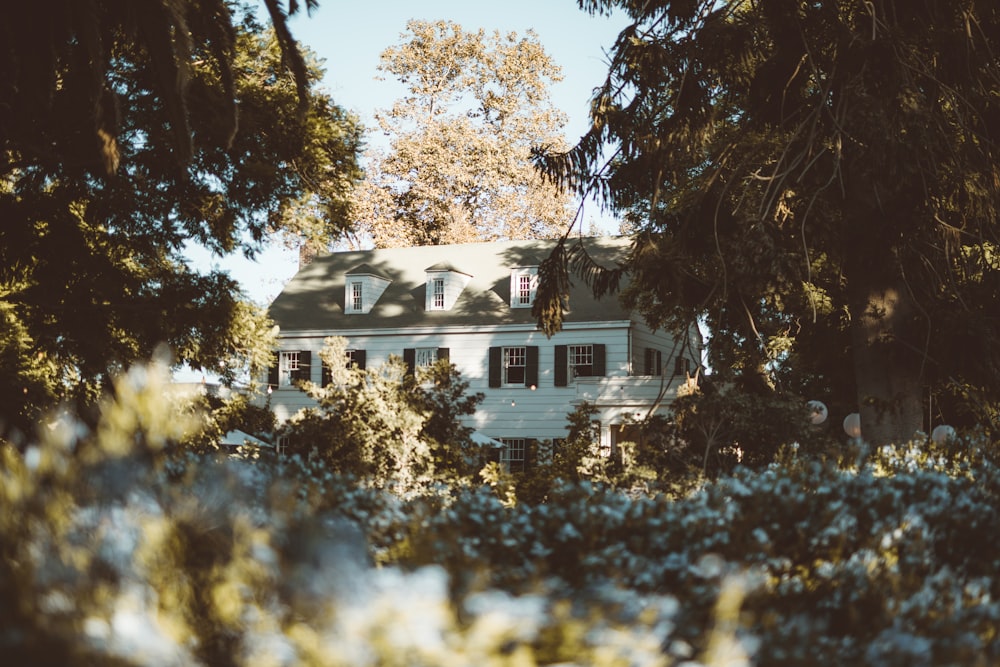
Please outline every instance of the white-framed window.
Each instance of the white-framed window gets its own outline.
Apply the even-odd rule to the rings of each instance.
[[[364,284],[359,280],[353,280],[347,283],[347,307],[345,310],[350,313],[361,313],[364,309]]]
[[[414,351],[414,364],[416,368],[428,367],[433,365],[437,361],[438,353],[438,348],[416,348]]]
[[[286,454],[288,448],[289,440],[288,436],[279,436],[276,441],[275,448],[276,453],[280,456]]]
[[[439,277],[432,280],[431,309],[436,310],[445,310],[445,282],[443,277]]]
[[[593,375],[593,344],[579,344],[577,345],[569,345],[567,350],[568,370],[568,378],[572,380],[577,377],[588,377]]]
[[[286,387],[293,386],[294,382],[297,378],[300,367],[300,355],[299,351],[281,351],[279,361],[279,386]]]
[[[503,384],[524,386],[526,379],[526,347],[522,346],[518,347],[503,347]]]
[[[525,469],[526,453],[526,440],[523,438],[499,438],[504,445],[500,453],[501,464],[510,472],[523,472]]]
[[[511,308],[531,308],[536,295],[538,279],[537,274],[537,267],[524,267],[512,270],[511,279]]]
[[[364,352],[357,350],[353,349],[349,349],[345,351],[346,361],[346,367],[349,369],[356,365],[361,367],[360,359]]]

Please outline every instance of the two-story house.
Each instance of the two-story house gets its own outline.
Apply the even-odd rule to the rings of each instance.
[[[601,426],[602,447],[609,452],[628,435],[627,425],[654,410],[663,410],[700,361],[701,339],[695,330],[685,343],[662,331],[654,331],[621,307],[615,295],[597,301],[582,283],[573,287],[563,329],[549,339],[538,328],[531,312],[538,281],[538,266],[554,247],[554,242],[533,240],[338,252],[319,256],[299,271],[274,301],[268,311],[280,328],[277,362],[269,375],[271,402],[281,422],[312,401],[294,386],[297,379],[325,381],[318,354],[326,337],[335,335],[347,338],[349,361],[362,367],[381,364],[391,355],[401,356],[412,369],[447,357],[470,384],[469,392],[484,392],[485,399],[466,425],[505,444],[503,458],[513,470],[523,466],[525,448],[531,439],[555,440],[566,436],[567,415],[585,400],[594,406]],[[597,238],[584,241],[592,257],[609,268],[626,253],[630,243],[625,238]]]

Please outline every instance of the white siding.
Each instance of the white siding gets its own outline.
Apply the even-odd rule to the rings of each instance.
[[[467,418],[467,424],[492,437],[556,438],[565,436],[566,417],[577,405],[577,388],[572,381],[565,387],[555,387],[554,382],[555,345],[604,344],[606,353],[606,377],[628,377],[628,328],[626,323],[611,328],[566,330],[550,338],[535,330],[400,334],[396,333],[371,333],[347,337],[348,348],[365,350],[367,368],[373,368],[387,361],[390,355],[402,356],[404,348],[449,347],[450,360],[469,384],[469,393],[483,392],[486,396],[476,414]],[[489,388],[488,383],[488,348],[520,345],[539,347],[539,375],[536,390],[525,387]],[[279,421],[285,421],[299,409],[315,404],[305,394],[295,388],[279,388],[272,393],[271,402]],[[308,350],[312,351],[311,380],[318,383],[321,379],[319,353],[326,335],[282,336],[280,350]]]
[[[689,366],[692,373],[699,367],[702,345],[700,334],[695,327],[691,330],[689,346],[684,347],[681,340],[676,339],[671,335],[661,330],[654,332],[643,323],[637,323],[633,325],[632,345],[632,366],[634,375],[644,375],[645,357],[645,352],[647,348],[660,350],[663,373],[668,376],[674,375],[676,357],[682,354],[689,359]]]
[[[460,330],[405,333],[397,331],[370,331],[346,337],[349,349],[365,350],[367,368],[374,368],[386,362],[391,354],[402,357],[404,348],[448,348],[450,360],[469,384],[469,393],[482,392],[485,396],[476,413],[466,418],[466,424],[493,438],[525,438],[548,439],[565,437],[568,414],[585,400],[599,407],[594,418],[600,420],[607,440],[610,425],[641,417],[661,398],[660,411],[666,409],[682,378],[671,378],[674,354],[681,348],[664,332],[654,333],[642,325],[621,322],[588,328],[582,325],[567,329],[549,338],[537,330],[520,327],[510,327],[479,331]],[[534,390],[522,386],[489,388],[489,347],[536,346],[540,349],[538,384]],[[570,379],[567,387],[555,387],[555,351],[556,345],[603,344],[605,348],[605,376]],[[311,334],[283,335],[279,349],[312,351],[311,380],[319,384],[321,378],[320,349],[328,332]],[[305,394],[295,388],[281,388],[272,392],[271,403],[280,422],[286,420],[300,409],[314,404]],[[665,372],[664,377],[640,377],[645,346],[661,349]]]

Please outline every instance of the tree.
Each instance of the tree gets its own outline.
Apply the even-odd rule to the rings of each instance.
[[[395,485],[399,490],[410,491],[436,480],[468,477],[477,472],[481,464],[479,448],[471,439],[472,429],[461,424],[460,417],[473,414],[484,396],[480,393],[467,396],[468,383],[460,379],[454,366],[442,360],[432,367],[409,374],[403,360],[395,356],[379,367],[362,369],[345,363],[347,340],[341,337],[327,338],[321,354],[326,378],[322,386],[306,381],[301,388],[318,403],[316,407],[301,410],[282,427],[280,436],[289,438],[289,452],[320,457],[336,472],[356,475],[376,486]]]
[[[358,202],[359,227],[380,247],[391,247],[554,236],[571,217],[571,197],[543,180],[530,163],[531,147],[542,144],[558,149],[564,144],[559,133],[566,117],[552,107],[547,86],[561,79],[558,67],[550,60],[532,31],[524,37],[463,31],[456,23],[411,21],[407,25],[408,41],[383,52],[380,68],[406,85],[408,94],[376,118],[382,131],[392,138],[388,152],[369,154],[368,175]]]
[[[597,290],[611,290],[627,271],[631,281],[622,296],[654,324],[679,328],[701,315],[712,332],[713,368],[760,392],[789,386],[852,390],[861,413],[864,437],[874,443],[908,439],[925,424],[922,397],[950,385],[995,398],[1000,376],[1000,322],[992,305],[1000,295],[1000,266],[995,257],[1000,179],[1000,103],[994,94],[1000,54],[1000,8],[984,0],[875,0],[868,2],[778,0],[636,3],[613,0],[581,0],[580,7],[593,13],[623,8],[633,21],[614,45],[609,76],[593,97],[592,128],[572,151],[540,157],[550,177],[579,191],[598,191],[610,209],[625,215],[640,228],[625,267],[611,274],[594,272],[587,259],[565,242],[544,272],[536,312],[551,330],[559,327],[560,279],[565,281],[567,257],[582,267]]]
[[[91,402],[114,374],[167,343],[178,361],[220,372],[230,381],[248,365],[263,367],[270,361],[270,326],[261,309],[244,298],[234,280],[219,271],[200,274],[185,263],[184,245],[198,243],[219,254],[240,250],[251,255],[270,232],[289,227],[289,209],[307,197],[332,211],[326,232],[348,224],[343,212],[351,185],[359,179],[360,126],[324,94],[308,90],[322,72],[291,47],[278,1],[267,0],[277,29],[269,33],[247,13],[236,23],[226,2],[153,3],[141,10],[126,2],[101,2],[16,5],[17,21],[4,21],[0,64],[0,311],[11,327],[0,342],[0,369],[17,400],[0,405],[0,422],[27,432],[49,404],[69,398]],[[44,387],[37,382],[40,367],[46,371]]]

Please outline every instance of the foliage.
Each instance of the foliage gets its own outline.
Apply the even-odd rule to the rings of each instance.
[[[360,369],[346,364],[346,338],[332,337],[327,339],[320,355],[329,375],[329,382],[325,387],[303,382],[302,389],[317,402],[317,407],[302,409],[282,427],[280,434],[288,438],[290,451],[313,455],[326,462],[337,472],[355,475],[379,487],[391,485],[402,491],[410,491],[452,476],[464,478],[479,470],[481,457],[471,438],[471,429],[461,426],[459,417],[473,413],[483,394],[465,395],[469,384],[460,378],[455,367],[442,360],[433,367],[410,375],[403,360],[393,357],[380,367]]]
[[[361,234],[369,235],[378,248],[526,238],[551,238],[571,217],[571,197],[543,180],[530,163],[530,149],[538,144],[559,148],[563,142],[559,135],[565,117],[551,106],[547,86],[561,78],[558,67],[552,63],[532,31],[524,37],[463,31],[456,23],[412,20],[403,36],[406,41],[383,52],[380,69],[406,85],[407,95],[377,117],[381,130],[392,139],[388,151],[368,153],[367,178],[356,204]]]
[[[739,387],[721,386],[716,382],[703,380],[698,390],[675,399],[670,405],[671,419],[657,425],[649,424],[643,432],[662,442],[667,441],[673,445],[664,448],[666,456],[660,457],[665,472],[670,471],[679,476],[695,471],[704,476],[716,477],[721,472],[730,472],[738,465],[754,468],[761,468],[773,462],[781,447],[792,443],[814,454],[830,450],[833,445],[829,422],[824,426],[814,426],[809,421],[806,407],[800,398],[766,390],[756,394]]]
[[[463,487],[404,497],[335,474],[325,462],[296,456],[242,460],[169,452],[199,427],[199,417],[163,400],[169,383],[165,364],[134,369],[115,381],[115,394],[102,400],[93,429],[66,412],[22,452],[3,445],[0,457],[0,649],[15,664],[219,665],[538,664],[622,665],[801,665],[992,664],[1000,653],[995,625],[1000,609],[1000,549],[985,536],[997,532],[1000,471],[994,442],[969,441],[869,448],[859,445],[839,460],[821,461],[793,454],[764,470],[737,469],[684,498],[625,494],[587,481],[556,486],[545,503],[506,505],[488,488]]]
[[[545,171],[563,185],[598,195],[636,229],[633,251],[622,269],[630,276],[622,297],[652,324],[681,332],[700,319],[711,332],[711,365],[725,380],[758,378],[784,392],[811,385],[860,410],[865,436],[877,442],[904,441],[924,426],[924,396],[950,394],[939,406],[975,424],[993,419],[1000,365],[996,303],[999,271],[990,257],[997,242],[997,141],[1000,119],[994,85],[1000,51],[1000,13],[987,0],[878,0],[867,2],[778,0],[635,3],[628,0],[581,0],[580,7],[596,14],[621,9],[632,21],[611,49],[609,75],[592,98],[592,128],[570,152],[539,156]],[[537,313],[557,325],[565,281],[544,279],[560,272],[543,266]],[[617,282],[597,270],[587,278],[600,291]],[[567,264],[568,242],[550,262]]]
[[[0,220],[0,307],[14,342],[2,342],[24,359],[0,355],[4,377],[27,393],[1,405],[0,414],[7,425],[28,433],[40,411],[60,400],[92,401],[113,377],[166,342],[175,353],[175,361],[221,373],[226,382],[268,362],[273,334],[262,309],[248,302],[233,279],[218,269],[201,274],[186,263],[185,250],[192,243],[219,255],[239,250],[252,256],[267,234],[280,230],[315,235],[348,225],[344,212],[350,188],[359,177],[360,129],[355,119],[320,92],[309,90],[322,72],[291,51],[282,19],[272,33],[229,2],[151,4],[147,11],[136,11],[130,3],[103,1],[60,8],[21,3],[16,10],[26,22],[6,22],[0,58]],[[289,224],[293,209],[307,201],[330,217],[323,228]],[[45,366],[45,388],[36,384],[39,363]],[[289,64],[302,71],[297,79],[288,74]],[[273,0],[267,5],[276,12],[282,5]]]

